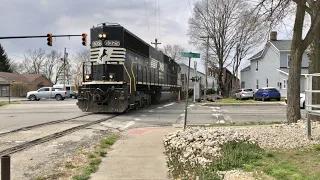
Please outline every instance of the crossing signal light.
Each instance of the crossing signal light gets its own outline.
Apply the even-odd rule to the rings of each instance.
[[[48,36],[47,41],[48,41],[47,44],[48,46],[52,46],[52,34],[47,34],[47,38]]]
[[[87,35],[88,34],[84,33],[82,35],[82,45],[85,46],[86,46],[86,39]]]

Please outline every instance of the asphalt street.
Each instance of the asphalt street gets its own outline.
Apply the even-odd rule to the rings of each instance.
[[[81,111],[76,105],[77,100],[73,99],[67,99],[63,101],[50,100],[32,101],[21,101],[21,104],[14,104],[0,107],[0,117],[1,121],[0,128],[0,132],[3,132],[23,127],[51,121],[71,118],[82,115],[87,114],[87,113]],[[216,107],[202,106],[198,104],[189,103],[187,119],[187,124],[204,124],[240,122],[251,122],[264,121],[268,122],[275,121],[286,121],[286,105],[266,106],[247,106],[243,105],[239,106],[228,106]],[[153,126],[183,125],[185,113],[184,114],[185,103],[168,102],[160,105],[154,105],[127,113],[119,116],[109,121],[102,123],[103,126],[125,129],[138,127]],[[82,121],[90,119],[90,115],[73,121]],[[304,110],[302,110],[302,116],[305,116]],[[98,115],[102,117],[105,115]]]

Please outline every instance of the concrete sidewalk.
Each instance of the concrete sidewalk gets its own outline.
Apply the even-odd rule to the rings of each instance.
[[[107,180],[112,179],[116,180],[127,179],[151,180],[155,179],[162,180],[168,179],[167,168],[165,160],[163,141],[165,135],[171,132],[178,130],[177,128],[169,127],[150,127],[148,128],[142,128],[130,130],[128,132],[122,133],[122,137],[112,146],[112,150],[109,151],[107,155],[102,161],[97,172],[93,174],[90,179],[95,180]]]

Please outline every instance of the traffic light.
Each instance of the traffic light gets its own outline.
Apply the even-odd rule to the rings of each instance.
[[[52,34],[47,34],[47,38],[48,36],[47,41],[48,41],[47,44],[48,46],[52,46]]]
[[[84,33],[82,35],[82,45],[85,46],[86,46],[86,39],[87,35],[88,34]]]

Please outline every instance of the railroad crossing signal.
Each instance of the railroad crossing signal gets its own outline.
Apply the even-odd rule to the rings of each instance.
[[[47,34],[47,38],[48,36],[47,41],[48,41],[47,44],[48,46],[52,46],[52,34],[50,33],[51,34]]]
[[[85,46],[86,46],[86,39],[87,35],[88,34],[84,33],[82,35],[82,45]]]

